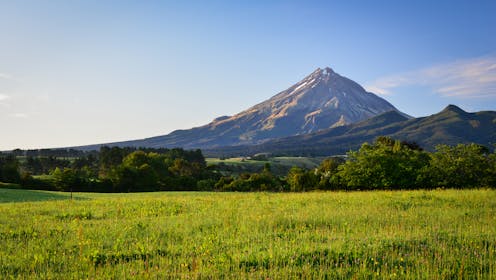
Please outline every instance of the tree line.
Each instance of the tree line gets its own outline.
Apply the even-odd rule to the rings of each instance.
[[[135,148],[101,147],[99,152],[87,152],[71,158],[64,154],[62,158],[52,156],[17,156],[13,153],[0,155],[0,181],[19,184],[25,188],[67,191],[103,192],[128,192],[174,190],[196,190],[198,181],[219,177],[207,167],[205,159],[200,150],[166,149]]]
[[[289,191],[298,192],[316,190],[355,190],[400,189],[461,188],[496,187],[496,154],[486,147],[475,144],[460,144],[456,146],[438,145],[435,152],[425,151],[415,143],[395,140],[388,137],[378,137],[374,143],[365,143],[356,151],[351,151],[344,157],[332,157],[325,159],[316,169],[291,168],[285,176],[277,176],[272,173],[270,164],[266,163],[262,171],[232,175],[226,175],[222,166],[207,166],[205,159],[200,150],[132,148],[102,147],[99,152],[82,153],[73,158],[51,156],[25,156],[20,159],[13,153],[0,155],[0,181],[20,184],[25,188],[70,191],[124,192],[179,190],[220,191]]]
[[[378,137],[373,144],[364,143],[358,151],[348,152],[346,161],[331,159],[326,159],[314,173],[318,180],[320,188],[327,189],[362,190],[383,189],[421,189],[444,188],[463,188],[496,187],[496,154],[490,152],[489,148],[476,144],[460,144],[455,146],[441,145],[436,146],[435,152],[429,152],[425,151],[415,143],[395,140],[388,137]]]
[[[349,151],[345,157],[331,157],[326,159],[315,169],[307,170],[294,166],[283,179],[272,176],[267,166],[262,173],[242,174],[236,178],[223,176],[215,186],[216,190],[233,191],[284,191],[301,192],[315,190],[377,190],[412,189],[465,188],[496,187],[496,153],[491,153],[488,148],[477,144],[460,144],[456,146],[438,145],[435,152],[424,151],[420,146],[413,142],[395,140],[389,137],[378,137],[374,143],[364,143],[358,151]]]

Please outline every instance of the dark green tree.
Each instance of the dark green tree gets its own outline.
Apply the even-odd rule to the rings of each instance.
[[[0,158],[0,182],[15,183],[20,183],[21,179],[19,169],[19,163],[17,159],[14,155],[10,154],[5,156],[2,155]]]
[[[337,157],[332,157],[323,160],[319,166],[315,170],[315,175],[319,178],[318,187],[319,189],[328,190],[333,189],[337,189],[340,187],[339,183],[339,179],[337,175],[339,166],[345,162],[344,159]]]
[[[409,145],[405,145],[388,137],[380,137],[372,144],[364,143],[358,151],[352,151],[348,153],[348,158],[347,162],[339,167],[339,177],[347,189],[396,189],[400,188],[407,189],[422,187],[419,178],[420,171],[429,164],[429,158],[428,154],[418,149],[412,149]]]
[[[298,167],[292,167],[288,173],[286,180],[290,191],[299,192],[312,190],[317,188],[318,181],[319,179],[317,175],[316,176],[314,171],[308,171]]]
[[[152,153],[146,153],[142,151],[135,151],[126,156],[118,167],[114,168],[112,179],[117,191],[125,191],[129,192],[134,191],[150,191],[159,189],[159,177],[156,171],[153,167],[153,159],[158,156],[158,154]]]
[[[43,165],[41,161],[38,157],[28,156],[26,159],[25,163],[23,165],[23,169],[28,172],[35,175],[39,175],[43,174],[44,168],[43,170]]]
[[[434,187],[465,188],[474,188],[487,186],[491,183],[491,176],[494,169],[491,168],[493,155],[489,155],[489,149],[483,146],[475,144],[460,144],[456,146],[438,145],[436,148],[436,152],[432,153],[429,168],[424,170],[425,177],[429,179]]]
[[[78,175],[76,171],[70,168],[64,168],[62,169],[57,167],[52,173],[52,177],[53,183],[56,189],[62,191],[72,191],[75,187],[79,187],[80,183]]]

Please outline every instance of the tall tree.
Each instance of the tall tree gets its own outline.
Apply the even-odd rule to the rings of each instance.
[[[491,175],[491,159],[493,156],[489,156],[489,148],[475,144],[460,144],[456,146],[438,145],[435,152],[433,153],[429,168],[427,172],[434,186],[439,187],[462,188],[472,188],[481,187],[489,183],[488,179]]]
[[[10,183],[19,183],[20,181],[19,163],[17,159],[14,155],[10,154],[9,155],[3,156],[0,157],[0,181]]]
[[[410,145],[406,145],[387,137],[380,137],[372,144],[364,143],[358,151],[353,151],[348,153],[348,161],[340,167],[339,175],[347,188],[352,189],[382,189],[405,188],[419,188],[421,183],[418,179],[419,173],[429,162],[429,158],[428,154],[417,149],[412,149]]]

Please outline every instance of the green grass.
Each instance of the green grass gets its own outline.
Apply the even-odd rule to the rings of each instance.
[[[0,191],[2,188],[13,189],[19,189],[22,187],[18,184],[12,183],[6,183],[0,182]]]
[[[229,158],[225,159],[213,158],[206,158],[207,164],[217,164],[221,163],[230,164],[242,164],[259,165],[263,166],[266,161],[251,160],[244,158],[238,157],[236,158]]]
[[[266,160],[256,160],[239,157],[240,158],[229,158],[227,159],[211,158],[206,159],[208,165],[217,164],[221,164],[232,167],[232,172],[223,172],[224,175],[238,175],[242,173],[246,173],[261,172],[267,162],[270,164],[272,173],[277,176],[286,176],[291,167],[295,166],[307,169],[311,169],[320,165],[324,157],[317,157],[313,158],[309,157],[270,157]]]
[[[254,160],[243,158],[230,158],[226,159],[212,158],[207,158],[206,160],[208,164],[216,164],[223,163],[229,165],[256,165],[262,167],[267,163],[278,165],[286,166],[290,167],[295,166],[308,168],[312,168],[316,167],[321,163],[324,158],[320,158],[318,157],[314,158],[306,157],[269,157],[267,161],[259,160]]]
[[[4,189],[0,188],[0,203],[13,202],[18,202],[41,201],[62,200],[66,200],[70,198],[70,194],[66,193],[61,193],[45,191],[30,190],[12,189]]]
[[[272,162],[288,166],[295,166],[307,168],[313,168],[319,166],[321,162],[326,158],[324,157],[275,157],[270,159]]]
[[[383,191],[371,192],[259,193],[192,193],[76,194],[71,202],[67,193],[40,192],[2,189],[0,208],[0,279],[18,278],[25,279],[144,279],[191,278],[282,279],[491,279],[496,278],[496,190]],[[16,197],[39,197],[38,201],[15,202],[23,199]]]

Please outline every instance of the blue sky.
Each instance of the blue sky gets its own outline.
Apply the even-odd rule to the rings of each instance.
[[[0,149],[59,147],[144,138],[204,124],[219,116],[234,114],[268,98],[287,88],[317,68],[327,66],[385,98],[402,111],[414,116],[435,114],[449,104],[455,104],[468,111],[496,110],[496,1],[189,1],[37,1],[0,1],[0,123],[2,130]]]

